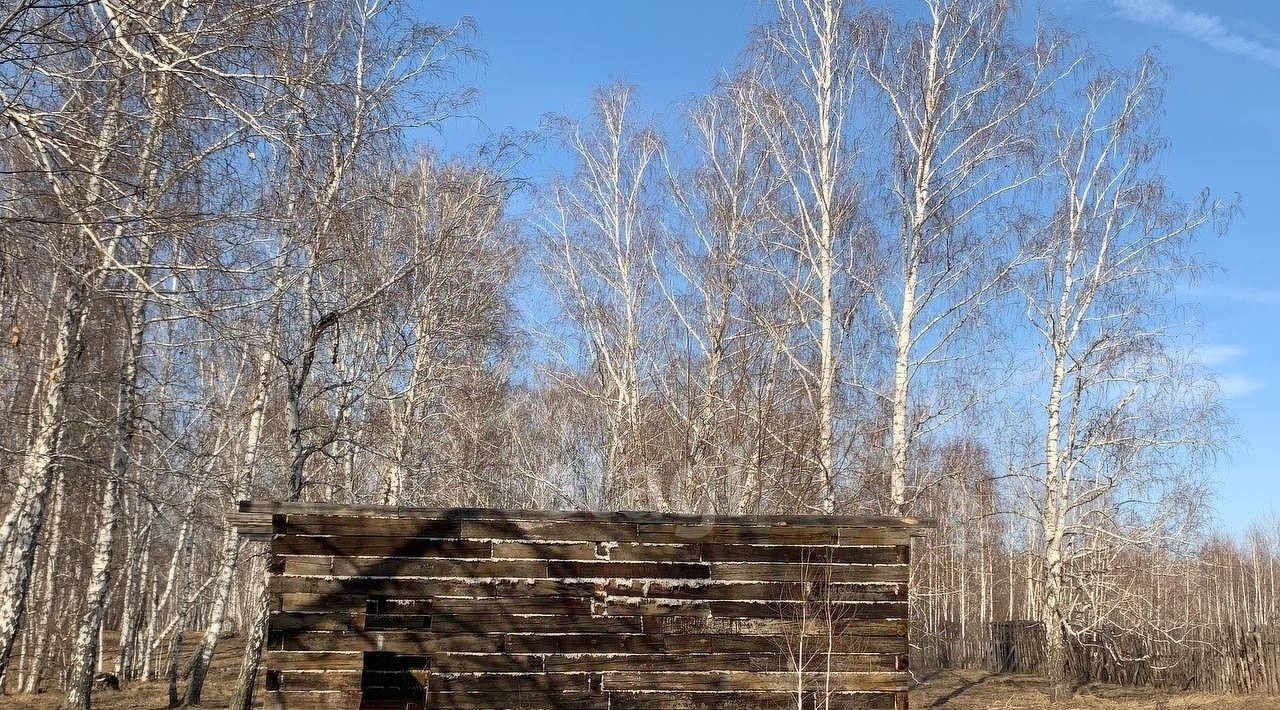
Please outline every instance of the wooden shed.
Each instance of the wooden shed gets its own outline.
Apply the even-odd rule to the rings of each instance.
[[[269,708],[515,708],[639,710],[782,708],[907,708],[908,542],[926,526],[922,521],[881,517],[745,516],[401,508],[247,501],[235,521],[242,534],[270,541],[269,593],[272,606],[264,664]]]

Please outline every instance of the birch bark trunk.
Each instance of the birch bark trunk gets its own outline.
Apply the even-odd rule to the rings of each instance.
[[[131,542],[128,546],[125,593],[121,607],[120,634],[114,672],[121,681],[129,681],[138,678],[138,658],[139,639],[152,606],[152,595],[155,591],[151,577],[151,544],[154,519],[154,513],[147,513],[145,521],[140,521],[141,529],[134,529]],[[134,509],[137,518],[143,518],[142,507],[146,502],[134,496]],[[124,502],[126,518],[128,514],[127,498]]]
[[[224,523],[225,527],[209,613],[209,623],[194,655],[188,684],[183,702],[187,706],[199,706],[203,687],[224,622],[239,549],[239,539],[233,527]],[[263,429],[264,413],[271,380],[271,356],[265,349],[258,358],[254,397],[250,404],[246,427],[244,456],[237,477],[234,495],[236,501],[249,499],[251,493]]]
[[[64,412],[71,380],[70,368],[81,347],[81,331],[85,315],[83,286],[74,279],[67,289],[63,312],[52,355],[45,372],[45,394],[38,416],[39,423],[34,441],[23,459],[19,487],[0,530],[0,552],[4,557],[4,566],[0,573],[0,683],[6,674],[25,607],[36,546],[45,517],[43,508],[56,466],[56,452],[61,439],[65,422]]]
[[[185,542],[185,562],[180,575],[178,605],[172,625],[172,635],[167,655],[166,670],[169,707],[177,707],[181,701],[178,689],[178,668],[180,661],[180,651],[193,603],[192,584],[192,569],[194,562],[192,551],[192,539],[190,535]],[[164,634],[160,633],[157,638],[162,638]]]
[[[197,503],[203,491],[203,482],[208,476],[208,470],[196,486],[186,507],[175,544],[174,552],[167,569],[164,583],[147,617],[146,626],[143,636],[142,647],[144,656],[141,662],[141,677],[147,680],[155,680],[154,673],[155,669],[154,656],[164,638],[158,632],[160,615],[168,608],[177,588],[184,583],[180,578],[181,571],[191,552],[192,542],[192,523],[196,510]]]
[[[812,412],[816,441],[801,454],[816,471],[816,507],[827,514],[836,511],[840,475],[836,452],[836,422],[841,339],[836,288],[843,268],[842,235],[853,213],[847,170],[852,150],[845,127],[852,123],[853,63],[852,21],[845,13],[845,4],[834,0],[806,0],[798,2],[778,1],[779,20],[768,40],[761,73],[762,91],[745,105],[766,142],[770,158],[779,171],[780,191],[786,193],[785,208],[774,208],[779,230],[786,238],[769,237],[769,247],[782,261],[772,267],[797,311],[789,328],[804,334],[804,347],[799,349],[786,333],[776,341],[798,373]],[[800,268],[787,265],[797,258]]]
[[[64,476],[59,472],[53,490],[54,501],[50,516],[47,555],[41,583],[41,594],[42,604],[33,628],[42,629],[42,633],[33,634],[32,662],[21,688],[22,693],[36,693],[40,688],[40,682],[47,659],[51,631],[50,624],[59,593],[56,583],[57,567],[63,537],[62,524],[66,496]]]
[[[269,600],[266,592],[267,566],[264,561],[268,551],[262,548],[255,557],[263,560],[262,564],[254,564],[255,576],[258,581],[255,585],[255,593],[251,595],[256,605],[253,611],[253,616],[249,626],[249,634],[245,642],[240,670],[229,706],[229,710],[250,710],[252,706],[253,694],[259,669],[261,654],[265,639],[267,622],[270,611]]]
[[[110,588],[118,522],[121,489],[129,473],[134,438],[141,407],[141,393],[139,384],[140,362],[146,332],[147,298],[145,291],[135,292],[128,320],[130,331],[117,388],[117,411],[109,478],[104,488],[96,540],[90,570],[84,609],[76,636],[73,665],[69,676],[68,693],[62,707],[68,710],[89,710],[93,679],[97,666],[101,631],[107,595]]]

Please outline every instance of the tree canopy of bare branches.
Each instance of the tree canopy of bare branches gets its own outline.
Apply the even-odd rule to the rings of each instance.
[[[6,691],[64,690],[66,708],[89,708],[95,674],[108,668],[124,682],[167,679],[171,704],[201,704],[214,655],[231,630],[247,641],[232,706],[250,707],[267,613],[261,547],[242,544],[227,520],[237,501],[254,497],[392,505],[669,510],[713,514],[877,512],[938,518],[939,530],[915,556],[914,630],[926,657],[948,640],[1017,620],[1038,624],[1054,688],[1066,689],[1070,654],[1089,647],[1131,664],[1137,647],[1186,648],[1276,619],[1274,531],[1206,543],[1208,467],[1226,439],[1226,418],[1212,378],[1194,359],[1196,332],[1181,311],[1184,283],[1200,274],[1198,239],[1225,229],[1236,205],[1209,192],[1181,196],[1161,172],[1163,68],[1152,58],[1118,68],[1048,24],[1027,30],[1015,0],[926,0],[905,4],[779,0],[708,92],[661,113],[645,103],[645,86],[602,85],[584,116],[557,116],[541,143],[500,133],[478,147],[448,154],[431,131],[465,112],[475,93],[458,71],[481,54],[473,26],[400,1],[19,0],[0,9],[0,664]],[[527,153],[542,146],[558,169],[535,181]],[[1205,590],[1212,570],[1229,570],[1230,603]]]

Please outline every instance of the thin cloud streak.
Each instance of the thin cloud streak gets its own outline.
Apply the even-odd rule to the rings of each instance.
[[[1256,289],[1216,289],[1191,289],[1189,293],[1204,298],[1239,302],[1248,304],[1265,305],[1275,305],[1280,304],[1280,290],[1260,288]]]
[[[1198,360],[1206,366],[1217,366],[1240,358],[1244,353],[1243,349],[1237,346],[1227,345],[1206,345],[1196,349],[1195,354]]]
[[[1205,43],[1215,48],[1260,62],[1280,69],[1280,47],[1267,44],[1231,30],[1219,17],[1178,7],[1167,0],[1111,0],[1112,5],[1123,17],[1136,22],[1166,28]]]
[[[1247,375],[1235,373],[1219,375],[1218,384],[1222,395],[1227,398],[1245,397],[1262,389],[1264,383]]]

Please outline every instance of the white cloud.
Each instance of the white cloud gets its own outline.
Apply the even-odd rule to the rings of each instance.
[[[1244,352],[1241,347],[1229,345],[1206,345],[1198,348],[1194,351],[1196,358],[1203,364],[1207,366],[1216,366],[1239,358]]]
[[[1186,351],[1186,355],[1193,361],[1200,363],[1213,371],[1221,394],[1227,398],[1246,397],[1264,388],[1264,381],[1239,371],[1239,365],[1231,367],[1233,363],[1245,355],[1245,349],[1236,345],[1207,344],[1194,347]],[[1223,371],[1226,369],[1236,371]]]
[[[1264,383],[1245,374],[1234,373],[1219,375],[1218,382],[1222,395],[1229,398],[1242,397],[1252,394],[1262,389]]]
[[[1166,28],[1205,43],[1220,50],[1248,58],[1280,69],[1280,46],[1271,45],[1244,35],[1231,29],[1217,16],[1180,8],[1167,0],[1111,0],[1112,5],[1122,16],[1133,21]]]

